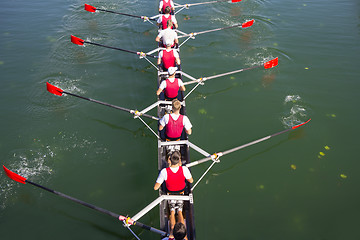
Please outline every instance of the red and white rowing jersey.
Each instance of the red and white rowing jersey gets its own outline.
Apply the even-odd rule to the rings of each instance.
[[[168,6],[171,8],[175,7],[174,6],[173,2],[174,1],[170,0],[165,1],[167,0],[161,0],[159,4],[159,7],[162,11],[163,14],[165,12],[165,8]]]
[[[166,168],[167,176],[167,180],[165,181],[167,190],[171,192],[175,192],[184,190],[186,185],[185,184],[185,177],[182,166],[179,166],[179,168],[177,172],[175,174],[170,168]]]
[[[169,120],[166,126],[166,136],[170,138],[180,138],[184,127],[183,121],[184,115],[182,115],[180,114],[177,120],[174,120],[171,115],[170,113],[169,116]]]
[[[162,61],[165,69],[167,69],[171,67],[175,67],[175,63],[176,57],[174,53],[174,50],[166,51],[168,50],[163,50],[162,53]],[[177,56],[179,55],[177,54],[176,54]]]
[[[167,98],[176,98],[178,94],[179,88],[178,78],[174,78],[176,79],[172,82],[171,83],[169,79],[166,79],[166,83],[165,94]]]

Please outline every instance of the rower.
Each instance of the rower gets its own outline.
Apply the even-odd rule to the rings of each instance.
[[[170,18],[172,20],[173,24],[173,28],[178,28],[177,19],[176,21],[175,15],[170,15],[171,10],[170,6],[167,6],[165,9],[164,14],[161,14],[157,21],[157,25],[162,29],[166,29],[167,27],[167,22]]]
[[[158,42],[161,42],[163,47],[166,47],[166,43],[169,39],[172,43],[171,47],[178,46],[178,37],[176,32],[172,29],[173,23],[171,19],[170,18],[167,22],[167,28],[163,30],[161,30],[155,40]]]
[[[159,5],[159,12],[160,14],[164,14],[165,12],[166,7],[169,6],[171,10],[171,14],[174,14],[175,9],[174,4],[172,0],[160,0]]]
[[[163,67],[161,68],[166,71],[167,69],[171,67],[175,67],[177,63],[178,66],[180,66],[181,62],[179,56],[179,54],[177,50],[171,48],[172,42],[169,38],[166,42],[166,49],[159,51],[158,59],[157,63],[159,67]]]
[[[161,170],[154,186],[154,190],[158,190],[163,182],[165,181],[167,191],[168,195],[183,195],[186,187],[186,181],[192,183],[193,179],[189,169],[185,166],[181,166],[181,155],[179,151],[174,151],[168,159],[169,167]],[[175,222],[175,212],[177,212],[177,223],[182,223],[185,227],[184,223],[183,212],[183,200],[168,200],[170,212],[169,220],[170,222],[170,239],[177,235],[176,239],[183,239],[186,234],[186,229],[182,236],[178,236],[178,229],[174,230]]]
[[[180,100],[174,99],[172,102],[172,113],[170,114],[165,114],[160,120],[159,131],[162,131],[165,127],[166,126],[165,132],[166,138],[166,140],[171,141],[175,141],[179,140],[182,134],[183,129],[185,129],[185,132],[189,135],[191,135],[192,131],[192,125],[190,121],[187,116],[180,114],[181,104]]]
[[[159,96],[164,89],[165,98],[166,100],[170,100],[177,99],[178,95],[178,91],[185,91],[186,89],[181,79],[177,78],[175,78],[177,67],[170,67],[168,68],[169,78],[161,82],[159,87],[156,93]]]

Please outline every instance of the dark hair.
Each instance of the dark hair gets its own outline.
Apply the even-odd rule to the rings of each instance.
[[[186,228],[184,224],[179,222],[174,225],[173,233],[175,240],[183,240],[186,235]]]
[[[165,14],[169,14],[171,11],[171,10],[170,6],[167,6],[164,11]]]
[[[174,165],[178,164],[181,159],[181,155],[179,151],[178,152],[177,150],[173,152],[170,158],[171,164]]]

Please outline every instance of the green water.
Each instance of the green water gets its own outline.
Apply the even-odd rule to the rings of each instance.
[[[271,70],[256,69],[231,76],[210,80],[195,90],[187,100],[187,113],[194,127],[190,141],[209,152],[223,151],[280,131],[311,118],[311,122],[300,129],[277,137],[223,157],[221,163],[216,164],[196,188],[194,193],[197,239],[317,239],[322,240],[359,239],[359,167],[357,147],[360,115],[358,109],[360,34],[360,3],[354,0],[332,1],[286,1],[245,0],[235,4],[223,3],[193,7],[178,14],[179,29],[185,32],[194,32],[233,25],[255,18],[255,24],[249,29],[232,29],[201,35],[181,46],[182,70],[197,78],[253,66],[279,56],[279,66]],[[32,181],[120,214],[133,216],[158,196],[151,188],[157,176],[157,140],[143,124],[126,113],[68,96],[58,97],[46,92],[45,82],[49,82],[67,91],[132,109],[143,109],[156,101],[156,71],[150,64],[134,55],[89,45],[82,47],[70,43],[71,34],[87,40],[136,51],[149,51],[155,48],[156,28],[138,19],[103,13],[92,14],[83,10],[83,1],[40,1],[8,0],[0,2],[0,68],[1,136],[0,149],[1,163]],[[130,232],[114,219],[29,185],[23,185],[10,180],[1,172],[0,177],[0,239],[134,239]],[[85,3],[115,11],[148,16],[156,15],[157,1],[90,1]],[[159,216],[157,207],[141,219],[143,223],[158,227]],[[157,235],[132,227],[141,239],[160,239]],[[197,180],[209,165],[205,164],[191,169]],[[200,154],[191,150],[192,160],[203,158]],[[152,128],[156,129],[157,122],[145,119]]]

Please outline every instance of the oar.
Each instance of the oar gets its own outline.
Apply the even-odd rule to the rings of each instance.
[[[136,54],[142,57],[148,56],[153,58],[157,58],[157,56],[149,55],[143,52],[138,52],[124,49],[108,46],[96,43],[90,42],[74,36],[72,34],[71,37],[71,42],[78,45],[84,45],[82,44],[86,43],[94,45],[111,49],[122,51],[130,53]]]
[[[239,150],[250,146],[269,139],[271,138],[287,132],[295,129],[309,122],[312,119],[307,120],[307,121],[300,124],[294,126],[288,129],[275,133],[251,142],[237,147],[231,149],[223,152],[215,153],[212,155],[206,158],[196,161],[193,162],[186,165],[187,167],[191,167],[202,163],[211,160],[216,160],[220,157]]]
[[[13,180],[17,182],[25,184],[28,183],[42,189],[72,201],[78,203],[82,205],[98,211],[118,219],[123,222],[125,221],[125,223],[131,225],[135,225],[148,230],[154,232],[163,236],[169,235],[165,232],[152,227],[146,225],[137,221],[132,220],[131,218],[127,217],[114,213],[110,211],[96,206],[75,198],[48,188],[40,185],[36,183],[32,182],[24,177],[17,174],[13,172],[8,169],[3,165],[3,168],[7,176]]]
[[[204,81],[220,77],[237,73],[261,67],[264,67],[265,69],[269,69],[274,67],[278,65],[278,57],[276,58],[266,62],[263,64],[237,70],[236,70],[229,72],[211,76],[209,77],[205,77],[195,80],[189,81],[184,83],[184,85],[187,85],[195,83],[204,82]]]
[[[254,22],[254,19],[251,20],[241,24],[232,25],[232,26],[225,27],[214,29],[198,32],[188,34],[178,37],[191,37],[202,34],[211,32],[218,31],[226,29],[235,28],[233,27],[238,27],[247,28],[252,26]]]
[[[122,15],[131,17],[140,18],[140,19],[156,21],[156,19],[145,17],[147,16],[141,16],[129,14],[117,12],[108,10],[102,9],[97,8],[88,4],[85,4],[84,10],[85,9],[86,11],[93,12],[100,11]]]
[[[64,91],[61,89],[55,86],[54,86],[47,82],[46,84],[47,86],[47,90],[51,93],[55,95],[62,96],[65,92],[65,94],[73,96],[79,98],[89,101],[104,105],[110,107],[120,110],[128,112],[134,115],[134,117],[141,116],[147,117],[155,120],[159,120],[158,118],[147,114],[141,114],[143,113],[136,111],[138,110],[133,110],[118,106],[103,102],[89,98],[81,96],[71,93]]]
[[[223,2],[232,2],[230,3],[240,2],[241,0],[221,0],[217,1],[212,1],[204,2],[196,3],[186,4],[180,5],[176,5],[175,8],[184,7],[189,8],[187,7],[201,5],[205,4],[209,4]]]

